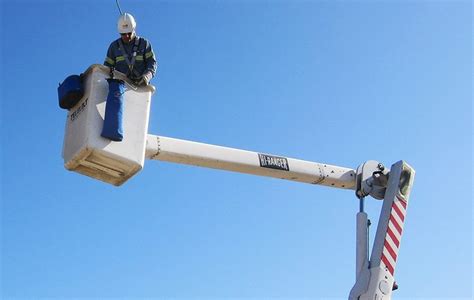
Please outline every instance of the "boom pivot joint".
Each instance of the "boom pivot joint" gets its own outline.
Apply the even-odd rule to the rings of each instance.
[[[383,164],[373,160],[369,160],[358,167],[356,171],[356,196],[361,199],[369,195],[376,199],[382,200],[384,198],[386,190],[389,174],[388,170],[384,166]]]

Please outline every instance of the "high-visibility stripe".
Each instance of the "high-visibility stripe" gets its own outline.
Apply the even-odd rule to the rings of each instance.
[[[402,229],[398,222],[394,216],[393,213],[390,217],[389,223],[390,221],[394,226],[400,235],[402,234]]]
[[[393,259],[395,263],[396,262],[397,256],[397,255],[394,250],[390,245],[388,241],[386,240],[384,244],[385,249],[386,249]]]
[[[390,228],[387,231],[388,234],[391,239],[396,246],[399,247],[400,242],[396,236],[394,234]]]
[[[404,220],[404,214],[398,206],[397,202],[394,202],[392,206],[393,209],[397,214],[400,218],[403,223]],[[400,202],[399,200],[398,202]]]
[[[393,250],[397,252],[399,250],[396,250],[400,247],[398,247],[390,236],[386,236],[388,237],[385,240],[385,242],[389,244]]]
[[[401,211],[404,216],[406,212],[406,203],[403,201],[398,200],[397,202],[397,200],[395,201],[394,202],[400,210]]]
[[[393,257],[388,248],[384,246],[384,247],[382,255],[382,261],[385,266],[390,270],[394,270],[391,272],[392,276],[396,265],[396,261]],[[392,248],[392,253],[396,254],[395,253],[395,252]]]
[[[400,240],[402,235],[399,232],[396,228],[393,223],[389,222],[387,232],[389,228],[390,229],[390,230],[393,234],[397,240]],[[403,231],[403,228],[402,229]]]
[[[117,56],[116,59],[117,62],[124,61],[125,60],[124,56]]]
[[[114,60],[110,59],[112,58],[106,57],[106,62],[112,65],[114,65],[115,64]]]
[[[397,195],[392,204],[391,209],[390,216],[387,228],[381,259],[383,263],[392,276],[393,276],[396,264],[403,228],[406,211],[407,203],[404,199]]]
[[[402,198],[397,195],[397,200],[398,198],[399,202],[404,208],[406,211],[407,204],[406,200]]]
[[[382,260],[385,265],[389,271],[392,276],[393,276],[394,272],[394,267],[393,267],[385,256],[384,254],[382,257]]]
[[[400,219],[396,212],[395,213],[392,207],[391,218],[392,216],[392,222],[396,223],[396,224],[401,228],[396,230],[400,232],[401,235],[401,231],[403,228],[402,226],[404,222]]]
[[[153,56],[153,52],[149,51],[151,52],[149,52],[145,54],[145,58],[147,59]]]
[[[144,59],[143,55],[137,55],[136,58],[137,61],[143,61]]]

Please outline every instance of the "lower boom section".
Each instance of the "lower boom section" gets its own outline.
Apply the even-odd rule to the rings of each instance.
[[[213,145],[171,138],[152,135],[148,135],[146,150],[146,158],[150,159],[198,166],[256,175],[283,179],[344,189],[355,189],[356,183],[355,170],[347,168],[300,160],[279,156]]]
[[[392,292],[396,287],[394,277],[399,250],[411,188],[413,184],[415,173],[414,169],[404,162],[400,161],[391,167],[386,191],[370,261],[370,267],[369,272],[363,270],[359,273],[355,285],[350,294],[349,299],[354,300],[390,300]]]

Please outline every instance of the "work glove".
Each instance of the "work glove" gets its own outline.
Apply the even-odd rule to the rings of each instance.
[[[153,76],[151,72],[149,71],[145,73],[139,78],[138,85],[142,85],[144,86],[148,85]]]

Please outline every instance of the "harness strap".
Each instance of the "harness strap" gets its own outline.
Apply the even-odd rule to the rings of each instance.
[[[126,51],[121,39],[118,40],[119,44],[119,49],[120,49],[129,68],[129,74],[128,72],[127,77],[131,74],[136,75],[134,76],[139,77],[141,75],[134,68],[135,61],[138,48],[140,41],[140,39],[137,35],[135,38],[135,42],[132,49],[132,58],[131,62],[129,56]]]

